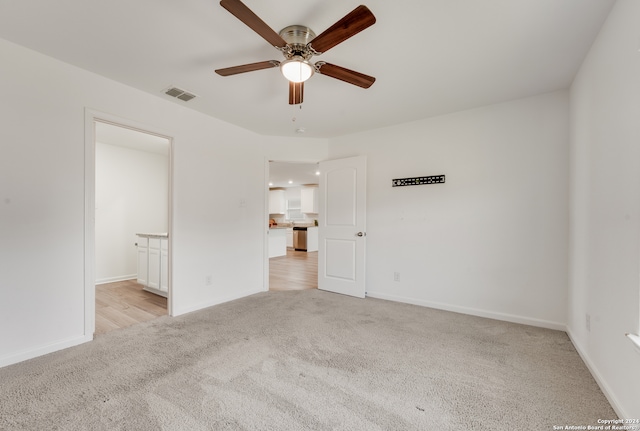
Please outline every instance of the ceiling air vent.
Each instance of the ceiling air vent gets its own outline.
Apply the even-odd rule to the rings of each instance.
[[[195,95],[176,87],[170,87],[169,89],[165,90],[165,94],[179,99],[184,101],[188,101],[196,97]]]

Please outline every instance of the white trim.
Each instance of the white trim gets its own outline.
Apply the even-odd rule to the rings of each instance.
[[[367,297],[375,298],[405,303],[454,312],[481,317],[533,326],[562,331],[566,331],[566,324],[562,323],[502,313],[441,303],[426,301],[410,298],[373,292],[367,292]]]
[[[94,118],[95,114],[91,111],[85,108],[85,140],[84,151],[85,155],[84,178],[85,189],[84,191],[85,203],[84,226],[84,306],[85,310],[84,315],[84,337],[88,338],[92,341],[95,330],[95,127]]]
[[[126,128],[161,137],[169,140],[168,193],[168,230],[169,238],[173,238],[173,220],[174,210],[173,206],[174,156],[174,140],[170,133],[162,131],[158,128],[85,107],[85,243],[85,336],[92,339],[95,328],[95,212],[95,131],[94,122],[100,122]],[[172,239],[169,243],[168,257],[169,261],[169,281],[167,311],[170,316],[174,316],[173,307],[173,285],[172,256],[173,243]]]
[[[263,237],[263,291],[269,291],[270,285],[270,272],[269,249],[269,199],[269,187],[270,165],[269,159],[265,157],[264,164],[264,189],[263,204],[264,218],[263,227],[265,230]]]
[[[582,350],[580,346],[576,341],[576,339],[568,326],[566,331],[574,347],[585,364],[598,385],[619,418],[630,418],[630,415],[626,414],[611,389],[607,384],[595,365],[590,359],[586,352]]]
[[[174,243],[173,236],[174,231],[173,227],[174,213],[174,144],[174,138],[168,134],[164,134],[163,136],[169,139],[168,172],[168,215],[168,238],[170,238],[167,245],[168,260],[167,289],[167,311],[169,316],[173,317],[173,294],[174,290],[173,277],[173,247]]]
[[[97,285],[106,284],[115,282],[124,281],[135,279],[137,279],[137,274],[132,274],[128,275],[112,277],[109,277],[101,279],[96,280],[95,283]]]
[[[182,309],[174,309],[174,313],[173,316],[177,316],[201,310],[210,307],[224,303],[239,299],[252,295],[265,292],[262,287],[258,289],[252,289],[243,291],[226,296],[221,298],[217,298],[213,301],[209,301],[195,305]]]
[[[91,336],[85,336],[75,337],[57,342],[42,346],[32,350],[29,350],[10,355],[0,358],[0,368],[34,358],[81,344],[94,340],[92,333]]]
[[[628,333],[624,335],[626,335],[628,339],[630,339],[635,346],[637,352],[640,352],[640,336],[630,333]]]

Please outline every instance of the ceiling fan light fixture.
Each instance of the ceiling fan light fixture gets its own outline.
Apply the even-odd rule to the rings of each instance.
[[[280,65],[281,71],[284,77],[291,82],[298,83],[308,80],[314,73],[314,67],[306,60],[302,57],[298,56],[293,57],[284,61]]]
[[[284,56],[285,61],[279,62],[274,60],[258,62],[214,70],[219,76],[227,76],[280,66],[282,75],[289,81],[289,105],[299,105],[303,102],[304,82],[310,78],[315,72],[354,85],[364,88],[368,88],[375,82],[375,78],[358,72],[324,62],[316,62],[314,66],[308,61],[313,57],[324,53],[374,24],[376,19],[372,12],[364,5],[360,5],[329,27],[318,36],[308,27],[301,25],[293,25],[283,28],[278,34],[240,0],[221,0],[220,5],[260,36]]]

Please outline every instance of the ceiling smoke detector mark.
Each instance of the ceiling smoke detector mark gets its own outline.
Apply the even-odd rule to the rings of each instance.
[[[179,88],[175,87],[171,87],[165,90],[165,94],[179,99],[184,101],[188,101],[196,97],[195,95]]]

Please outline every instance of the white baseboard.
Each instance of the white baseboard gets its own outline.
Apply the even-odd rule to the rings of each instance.
[[[562,331],[566,331],[566,324],[564,323],[549,321],[521,316],[484,310],[441,303],[420,300],[404,297],[374,292],[367,292],[367,297],[387,300],[405,303],[464,314],[527,325]]]
[[[137,274],[130,274],[132,275],[127,275],[97,279],[95,282],[96,285],[105,284],[115,282],[137,279]]]
[[[0,368],[40,356],[88,342],[93,340],[93,335],[74,337],[64,340],[15,354],[8,355],[0,358]]]
[[[183,308],[178,309],[174,308],[172,316],[174,317],[196,311],[213,306],[228,302],[245,297],[255,294],[265,292],[264,288],[261,288],[243,291],[226,296],[214,299],[214,300],[198,304],[194,306]]]
[[[632,418],[624,412],[620,404],[601,374],[585,352],[576,341],[576,339],[570,329],[567,327],[566,331],[574,347],[594,378],[596,382],[609,402],[619,418]]]

